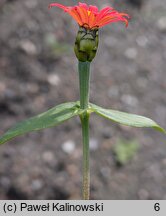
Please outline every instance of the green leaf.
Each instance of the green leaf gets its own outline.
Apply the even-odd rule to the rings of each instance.
[[[12,139],[17,136],[34,131],[35,131],[51,127],[58,125],[67,120],[77,115],[79,115],[79,108],[78,103],[74,102],[69,102],[71,103],[65,103],[57,106],[43,113],[24,121],[17,124],[6,132],[3,136],[0,137],[0,144],[2,144]]]
[[[90,111],[93,111],[99,115],[100,115],[108,119],[121,124],[129,126],[138,127],[150,127],[155,129],[161,132],[166,133],[166,131],[157,124],[157,123],[150,119],[149,118],[138,115],[132,114],[127,113],[118,111],[117,110],[105,109],[93,104],[90,104]]]

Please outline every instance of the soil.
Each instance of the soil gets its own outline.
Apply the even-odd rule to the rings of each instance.
[[[55,8],[48,10],[49,0],[30,0],[26,1],[18,0],[0,0],[0,134],[2,134],[9,128],[17,122],[33,116],[61,103],[69,101],[75,101],[79,99],[77,63],[73,50],[73,46],[78,26],[68,15]],[[100,30],[100,44],[97,56],[92,64],[91,91],[91,102],[104,107],[139,114],[152,118],[166,129],[166,17],[165,13],[166,7],[165,1],[159,0],[136,1],[105,1],[97,1],[97,6],[102,7],[109,3],[120,11],[124,11],[132,16],[128,29],[119,23],[108,25]],[[152,129],[142,129],[120,126],[93,114],[90,122],[91,136],[90,142],[91,146],[90,154],[91,170],[91,199],[166,199],[166,139],[164,135]],[[79,119],[75,118],[57,127],[19,137],[0,147],[0,199],[81,199],[81,161],[82,157],[81,130]],[[128,142],[135,140],[139,143],[139,148],[132,158],[119,166],[117,159],[114,153],[114,148],[119,139]],[[75,4],[79,1],[58,1],[69,6]],[[95,0],[87,3],[96,4]]]

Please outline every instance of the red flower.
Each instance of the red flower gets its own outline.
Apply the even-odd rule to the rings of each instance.
[[[53,3],[49,5],[49,8],[54,7],[58,7],[62,9],[75,19],[74,20],[80,25],[88,29],[90,29],[99,28],[111,23],[120,21],[125,22],[127,28],[128,24],[129,15],[124,13],[120,13],[112,8],[110,7],[106,7],[99,11],[99,10],[96,6],[90,5],[89,6],[85,3],[79,3],[78,5],[74,6],[65,6],[61,4],[57,3]]]

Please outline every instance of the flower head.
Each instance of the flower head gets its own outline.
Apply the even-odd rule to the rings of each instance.
[[[74,49],[76,56],[77,57],[79,61],[86,62],[86,61],[90,62],[95,58],[98,47],[99,40],[98,29],[108,24],[121,21],[125,23],[127,28],[128,24],[129,15],[124,13],[120,13],[112,8],[110,7],[106,7],[101,10],[99,10],[96,6],[90,5],[85,4],[87,3],[79,3],[78,5],[74,6],[65,6],[61,4],[57,3],[53,3],[49,5],[49,8],[54,7],[58,7],[62,9],[70,15],[79,25],[79,29],[76,38]]]
[[[71,16],[72,16],[75,21],[80,25],[78,26],[84,27],[88,29],[100,28],[106,25],[111,23],[116,22],[122,21],[123,22],[128,26],[128,23],[129,15],[124,13],[120,13],[111,7],[106,7],[101,10],[99,10],[96,6],[90,5],[85,4],[87,3],[79,3],[78,5],[74,6],[65,6],[61,4],[57,3],[53,3],[49,5],[49,8],[54,7],[58,7],[62,9],[66,12]]]

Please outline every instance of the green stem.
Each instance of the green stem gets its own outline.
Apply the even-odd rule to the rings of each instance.
[[[82,109],[86,109],[88,108],[89,100],[89,91],[90,75],[90,62],[80,62],[79,60],[79,68],[78,66],[79,72],[79,76],[80,92],[80,108]]]
[[[83,144],[83,175],[82,196],[84,200],[89,200],[90,192],[90,176],[89,159],[89,116],[86,111],[81,117],[82,130]]]
[[[83,182],[82,195],[84,200],[89,200],[90,188],[90,177],[89,158],[89,114],[87,110],[88,109],[89,99],[89,95],[90,75],[90,62],[80,62],[79,60],[79,73],[80,93],[80,107],[83,111],[84,110],[80,116],[82,128],[82,132],[83,148]]]

